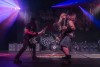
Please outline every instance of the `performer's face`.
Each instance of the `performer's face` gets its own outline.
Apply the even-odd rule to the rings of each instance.
[[[66,13],[62,13],[61,16],[62,19],[66,19],[67,17]]]
[[[67,15],[63,15],[63,17],[61,18],[66,19],[67,17]]]

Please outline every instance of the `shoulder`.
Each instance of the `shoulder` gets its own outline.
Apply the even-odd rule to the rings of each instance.
[[[74,23],[74,21],[70,20],[68,22],[69,26],[75,26]]]

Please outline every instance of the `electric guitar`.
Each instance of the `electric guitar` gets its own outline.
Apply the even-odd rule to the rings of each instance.
[[[39,36],[35,36],[29,39],[30,44],[37,44],[38,42],[36,39],[42,35],[37,35]],[[47,27],[48,26],[44,27],[45,28],[41,30],[43,34],[44,34],[47,28]]]

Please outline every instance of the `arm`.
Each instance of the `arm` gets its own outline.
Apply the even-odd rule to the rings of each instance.
[[[27,34],[35,36],[39,33],[29,31],[29,29],[25,28],[24,33]]]
[[[73,29],[73,32],[76,28],[73,21],[70,20],[69,23],[69,25],[72,31]]]
[[[76,28],[73,21],[69,21],[69,27],[68,27],[66,32],[70,33],[74,31]]]

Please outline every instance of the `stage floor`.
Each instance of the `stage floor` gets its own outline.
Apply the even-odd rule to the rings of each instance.
[[[45,66],[50,67],[66,67],[68,66],[63,66],[62,63],[63,60],[60,58],[65,55],[61,53],[43,53],[45,54],[41,53],[43,54],[37,52],[37,56],[39,59],[38,60],[34,60],[34,62],[31,58],[31,53],[27,52],[22,55],[21,58],[21,59],[23,63],[19,65],[13,63],[14,56],[16,55],[16,52],[9,52],[11,53],[7,52],[1,52],[0,55],[0,67],[47,67]],[[72,55],[72,64],[69,66],[67,67],[100,67],[100,54],[85,54],[75,53],[71,53]]]

